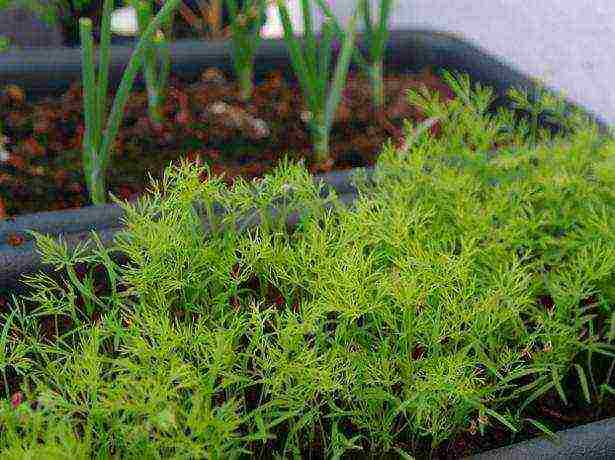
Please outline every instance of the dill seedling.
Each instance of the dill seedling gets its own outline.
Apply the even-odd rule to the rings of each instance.
[[[39,273],[26,279],[33,291],[0,319],[0,368],[13,378],[6,393],[21,381],[21,396],[0,401],[0,448],[5,456],[39,458],[53,452],[91,456],[204,458],[267,457],[369,455],[431,456],[429,448],[413,451],[411,446],[434,446],[468,431],[478,438],[496,427],[519,433],[529,427],[550,435],[554,427],[530,416],[543,397],[558,398],[564,407],[580,400],[607,405],[615,387],[615,142],[591,125],[579,126],[565,136],[545,133],[546,141],[536,144],[526,134],[525,125],[506,110],[488,111],[493,92],[460,75],[446,74],[456,99],[444,102],[427,90],[410,93],[409,99],[437,122],[442,136],[418,129],[404,151],[385,145],[371,176],[355,179],[359,194],[349,207],[322,188],[301,165],[285,164],[259,181],[239,180],[230,185],[194,163],[173,166],[137,202],[123,203],[125,228],[107,250],[99,240],[74,247],[37,234],[43,260],[55,273]],[[112,255],[122,255],[123,263],[111,262]]]

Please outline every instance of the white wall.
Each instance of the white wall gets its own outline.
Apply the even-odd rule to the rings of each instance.
[[[615,0],[398,0],[392,20],[393,28],[416,27],[442,30],[458,33],[512,64],[524,72],[543,79],[550,85],[563,92],[573,100],[603,115],[606,120],[615,125]],[[347,18],[355,4],[355,0],[329,0],[332,8],[340,17]]]

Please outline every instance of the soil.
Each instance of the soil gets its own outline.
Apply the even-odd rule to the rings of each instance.
[[[239,175],[248,178],[257,177],[271,169],[285,156],[294,160],[304,159],[310,164],[311,142],[306,112],[299,87],[279,72],[273,72],[256,85],[252,100],[247,103],[241,101],[238,86],[232,79],[214,68],[204,69],[199,80],[188,82],[172,77],[164,110],[165,124],[154,127],[147,116],[147,94],[141,89],[134,90],[126,107],[124,120],[116,140],[108,178],[108,190],[119,198],[130,199],[143,192],[149,183],[148,174],[158,178],[166,166],[183,158],[209,164],[215,174],[224,173],[229,182]],[[7,140],[4,154],[0,154],[0,218],[33,212],[80,207],[89,204],[81,163],[81,145],[84,130],[81,87],[76,83],[62,96],[31,102],[23,89],[12,85],[0,90],[0,117]],[[443,99],[452,98],[452,91],[434,74],[427,69],[418,74],[399,74],[386,76],[386,105],[382,111],[373,110],[369,82],[360,75],[350,75],[331,133],[331,169],[344,169],[373,164],[383,143],[390,139],[402,143],[404,120],[417,121],[425,117],[406,102],[406,90],[424,85],[438,92]]]

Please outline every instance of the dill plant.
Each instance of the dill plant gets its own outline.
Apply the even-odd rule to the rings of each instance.
[[[181,0],[168,0],[142,33],[121,80],[109,114],[107,119],[107,99],[111,32],[110,25],[113,0],[105,0],[103,8],[98,65],[94,62],[94,42],[92,34],[92,21],[86,17],[80,20],[80,30],[82,53],[82,79],[84,98],[85,131],[82,150],[85,178],[92,202],[97,205],[106,202],[106,193],[105,176],[110,160],[112,146],[120,126],[124,108],[129,96],[134,81],[144,61],[151,58],[152,39],[162,24],[167,21]],[[148,64],[146,68],[146,77],[150,68]],[[161,71],[161,76],[165,75],[165,71]]]
[[[309,124],[312,135],[315,163],[322,164],[330,159],[329,144],[329,135],[336,111],[341,99],[354,47],[355,32],[357,11],[352,17],[348,26],[348,30],[342,41],[341,48],[333,74],[331,76],[330,63],[335,31],[332,21],[325,21],[319,42],[314,32],[312,13],[309,0],[301,0],[304,31],[302,41],[295,35],[287,6],[284,0],[276,0],[284,30],[284,39],[288,47],[291,62],[309,111]]]
[[[38,234],[43,260],[62,273],[75,264],[86,268],[58,280],[45,273],[31,276],[32,296],[15,300],[15,317],[5,325],[8,348],[22,342],[33,378],[18,408],[5,401],[0,407],[0,447],[8,456],[41,456],[49,452],[156,457],[203,457],[343,455],[355,452],[429,456],[411,449],[425,439],[434,446],[468,429],[482,433],[498,424],[515,433],[529,424],[547,433],[551,428],[527,415],[544,395],[559,397],[564,405],[579,397],[592,401],[613,397],[615,344],[615,141],[588,124],[568,135],[552,134],[545,143],[535,144],[507,110],[486,111],[492,93],[461,76],[448,74],[457,101],[444,103],[427,91],[412,92],[409,99],[439,118],[440,129],[449,136],[432,136],[428,130],[417,130],[404,151],[386,145],[371,176],[355,178],[360,194],[350,207],[314,181],[303,167],[286,163],[262,181],[227,184],[207,170],[186,163],[168,170],[137,203],[124,203],[126,228],[108,250],[98,241],[74,249]],[[122,254],[128,263],[113,263],[111,254]],[[42,329],[57,319],[58,331]],[[313,452],[311,441],[319,441],[319,452]]]

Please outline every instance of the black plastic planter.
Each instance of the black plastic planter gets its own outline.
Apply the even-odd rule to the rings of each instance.
[[[86,238],[91,231],[96,231],[104,243],[111,242],[115,233],[121,228],[122,211],[116,206],[109,205],[64,211],[45,212],[17,217],[0,221],[0,292],[17,292],[22,286],[20,279],[22,275],[39,270],[41,266],[29,230],[62,237],[71,244]],[[468,74],[472,79],[494,88],[499,96],[511,87],[522,87],[532,90],[537,88],[533,81],[467,42],[452,35],[428,31],[399,31],[392,33],[387,50],[386,65],[388,69],[400,71],[417,71],[427,67],[460,71]],[[73,82],[80,79],[80,50],[69,48],[18,49],[0,55],[0,86],[12,83],[22,85],[30,97],[41,97],[62,92]],[[558,433],[558,440],[537,439],[479,455],[477,459],[572,459],[576,458],[593,459],[615,458],[615,420],[611,419]],[[174,73],[186,79],[196,78],[205,67],[216,67],[231,73],[230,50],[228,42],[180,41],[171,46]],[[277,40],[265,40],[256,59],[255,71],[257,79],[273,69],[291,70],[284,42]],[[348,202],[354,197],[349,173],[332,173],[319,178],[336,190]],[[111,81],[117,83],[133,49],[127,45],[112,47]],[[607,129],[601,120],[592,116],[602,128]],[[499,102],[505,104],[505,99],[500,97]]]
[[[474,456],[472,460],[515,460],[524,459],[531,460],[609,460],[615,458],[615,419],[609,419],[558,432],[555,440],[539,438],[498,449]]]

